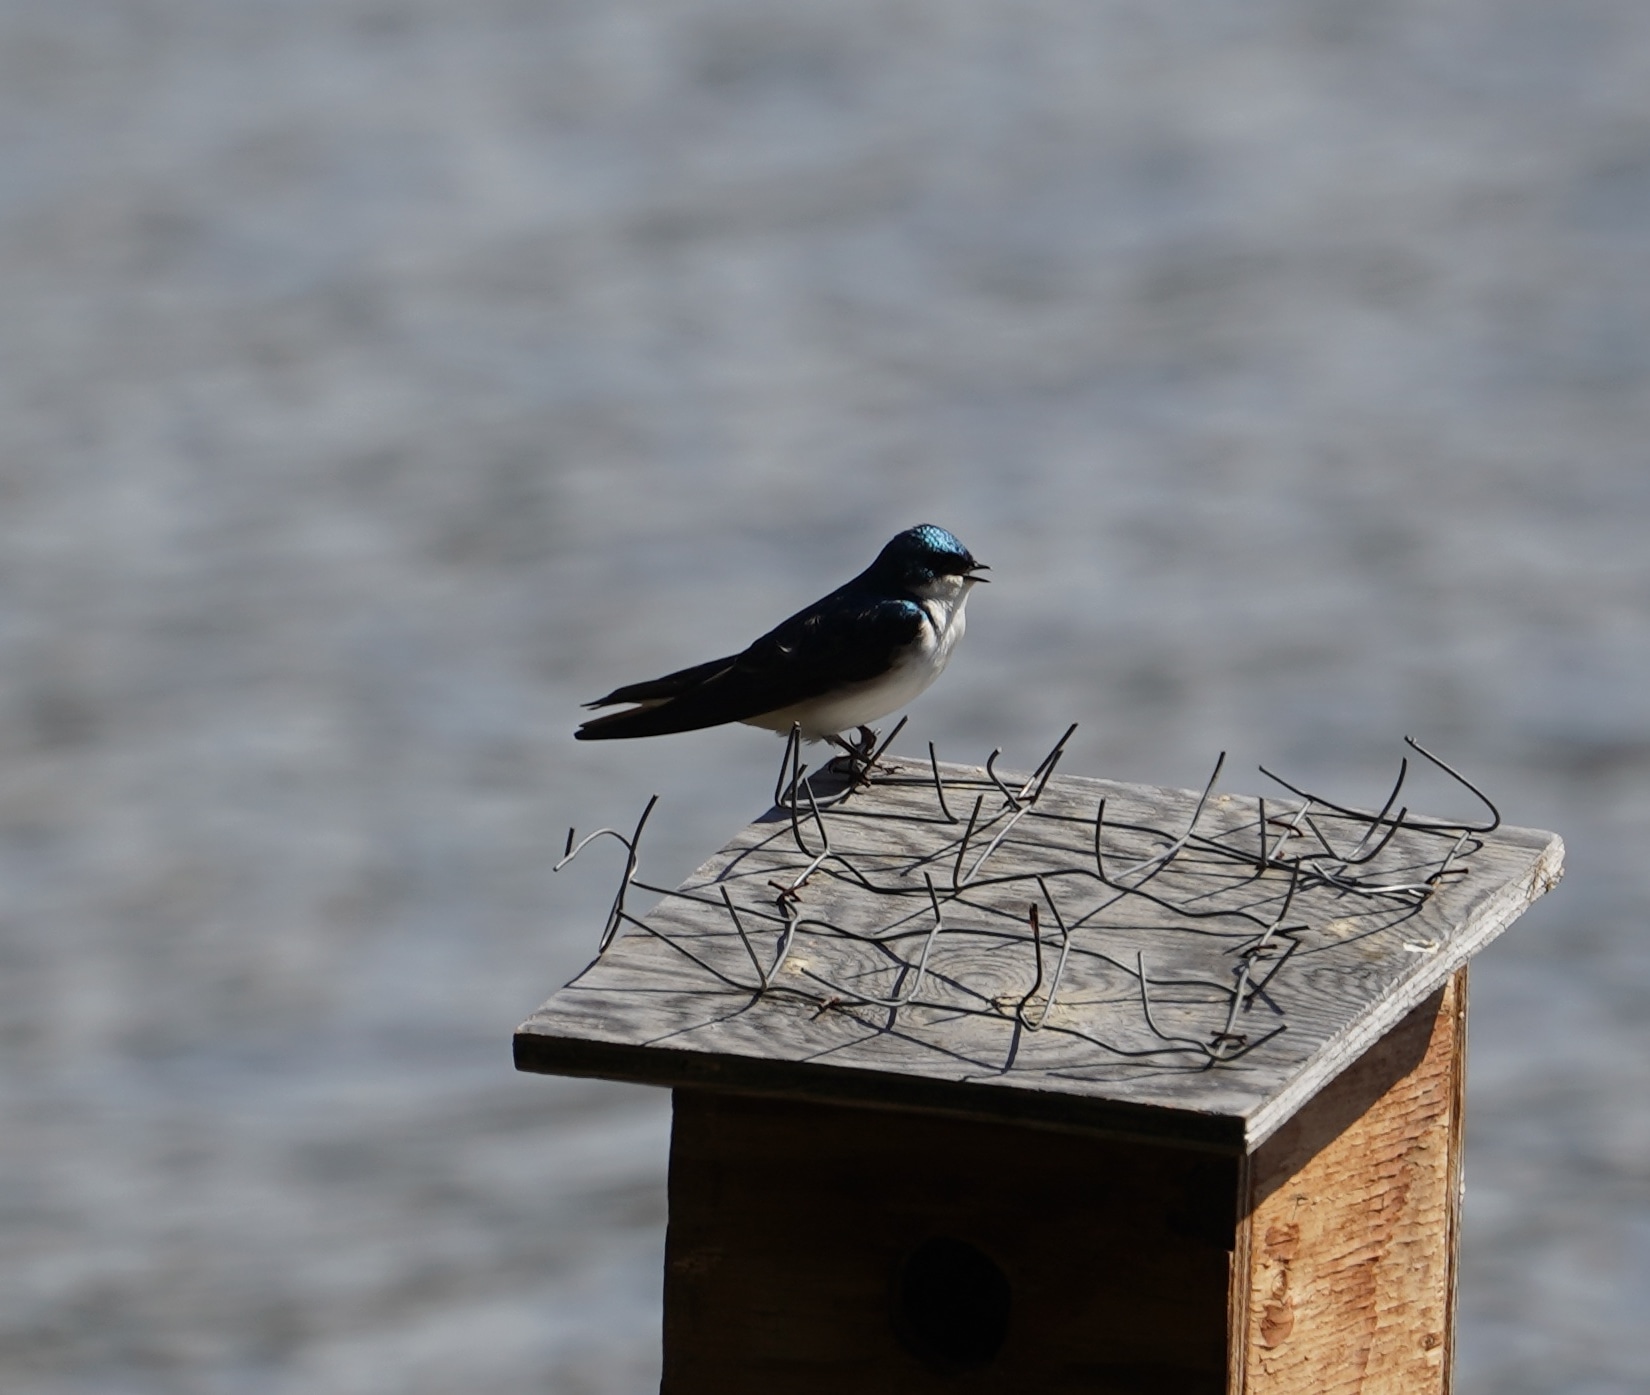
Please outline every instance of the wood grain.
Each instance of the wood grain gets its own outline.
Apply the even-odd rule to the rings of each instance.
[[[1249,1205],[1237,1248],[1249,1273],[1245,1292],[1235,1306],[1241,1340],[1234,1344],[1233,1391],[1269,1395],[1425,1395],[1449,1390],[1459,1199],[1466,983],[1464,968],[1325,1091],[1288,1121],[1247,1162]]]
[[[1464,1065],[1465,973],[1463,969],[1249,1156],[1223,1157],[1184,1147],[943,1117],[695,1089],[675,1092],[665,1296],[665,1395],[840,1392],[1043,1391],[1256,1395],[1441,1395],[1449,1390]],[[935,1236],[970,1246],[998,1270],[1008,1295],[1005,1338],[987,1362],[960,1370],[903,1334],[899,1296],[903,1265]]]
[[[1263,918],[1280,910],[1289,878],[1192,847],[1136,894],[1120,895],[1096,875],[1095,813],[1105,799],[1102,839],[1112,871],[1161,850],[1190,817],[1196,793],[1069,777],[1056,778],[1033,813],[1016,821],[977,768],[944,767],[953,806],[963,815],[983,795],[981,822],[965,863],[1002,833],[977,885],[950,886],[965,829],[942,818],[926,768],[896,765],[893,775],[822,815],[835,855],[799,890],[800,925],[786,966],[765,993],[720,898],[731,896],[760,956],[773,956],[781,923],[774,892],[807,868],[820,831],[775,810],[746,828],[656,907],[634,892],[644,920],[520,1027],[515,1042],[519,1068],[684,1086],[698,1085],[1073,1127],[1243,1153],[1258,1146],[1553,884],[1561,873],[1562,842],[1550,833],[1505,827],[1466,850],[1450,878],[1419,907],[1391,897],[1363,901],[1323,887],[1300,894],[1290,908],[1299,948],[1236,1024],[1248,1040],[1287,1027],[1240,1059],[1210,1067],[1195,1045],[1223,1027],[1238,957]],[[1073,940],[1060,991],[1042,1031],[1026,1031],[1014,1011],[1038,982],[1028,904],[1040,895],[1039,872]],[[1198,828],[1230,850],[1254,847],[1260,826],[1256,800],[1217,794]],[[1449,840],[1402,832],[1365,871],[1400,880],[1421,875]],[[941,894],[943,923],[916,1003],[894,1009],[864,1002],[905,993],[933,917],[924,874]],[[1152,980],[1157,1028],[1186,1041],[1166,1044],[1144,1016],[1138,966]],[[1358,825],[1326,815],[1319,825],[1344,847],[1356,843]],[[1045,996],[1052,967],[1054,914],[1044,906]]]

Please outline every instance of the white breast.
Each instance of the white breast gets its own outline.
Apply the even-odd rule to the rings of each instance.
[[[925,618],[915,642],[888,672],[874,680],[844,688],[818,699],[745,720],[747,724],[785,733],[798,724],[805,739],[815,740],[866,725],[909,704],[940,676],[965,629],[965,605],[973,580],[945,576],[933,583],[917,596]]]

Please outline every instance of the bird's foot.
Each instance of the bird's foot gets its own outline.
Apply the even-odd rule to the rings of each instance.
[[[867,779],[878,757],[880,732],[863,724],[857,728],[854,738],[848,739],[839,734],[827,735],[824,739],[843,752],[831,762],[831,768],[849,777],[851,787],[857,787]]]
[[[841,772],[851,769],[861,753],[859,746],[838,734],[825,734],[822,738],[825,742],[837,749],[841,754],[833,758],[829,764],[831,769]]]

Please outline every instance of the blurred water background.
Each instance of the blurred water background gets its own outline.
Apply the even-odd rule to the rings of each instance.
[[[666,1095],[512,1074],[510,1029],[590,954],[613,870],[598,860],[552,878],[566,826],[628,821],[660,791],[645,867],[671,880],[765,804],[780,743],[744,727],[644,744],[574,746],[579,700],[734,647],[863,566],[892,531],[922,519],[949,525],[994,569],[948,677],[915,708],[906,747],[1024,767],[1077,718],[1066,770],[1191,786],[1228,747],[1227,789],[1263,792],[1262,759],[1355,801],[1379,797],[1410,732],[1466,767],[1518,822],[1565,834],[1570,877],[1475,966],[1459,1389],[1469,1395],[1650,1389],[1650,431],[1650,9],[1636,0],[1052,0],[1008,6],[966,0],[5,0],[0,5],[0,1033],[7,1059],[0,1152],[0,1387],[20,1395],[448,1395],[455,1391],[635,1395],[656,1383]]]

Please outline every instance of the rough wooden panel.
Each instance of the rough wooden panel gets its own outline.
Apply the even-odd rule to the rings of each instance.
[[[1391,896],[1367,901],[1324,886],[1301,891],[1289,910],[1298,949],[1235,1021],[1248,1041],[1286,1026],[1246,1055],[1210,1068],[1199,1048],[1223,1028],[1241,955],[1257,934],[1253,918],[1281,912],[1289,876],[1274,866],[1259,876],[1233,853],[1255,848],[1261,825],[1256,800],[1218,794],[1201,815],[1200,831],[1219,846],[1189,847],[1137,894],[1121,895],[1097,876],[1095,815],[1105,799],[1103,838],[1114,870],[1166,846],[1160,831],[1186,827],[1196,793],[1061,776],[1034,809],[1017,820],[978,768],[946,767],[958,813],[985,801],[973,849],[1003,835],[977,883],[952,885],[965,828],[942,818],[927,768],[895,763],[893,773],[824,815],[834,850],[799,891],[797,940],[772,989],[758,993],[752,964],[720,898],[724,889],[738,906],[758,954],[772,956],[780,934],[775,889],[807,868],[820,831],[776,810],[747,828],[517,1031],[520,1069],[835,1099],[1074,1126],[1238,1152],[1251,1151],[1558,879],[1563,844],[1544,832],[1505,827],[1463,849],[1453,872],[1422,905]],[[1016,1018],[1029,994],[1031,1022],[1043,1012],[1027,904],[1040,895],[1037,873],[1074,936],[1057,1001],[1036,1033]],[[1451,840],[1401,831],[1359,873],[1400,879],[1423,877]],[[944,915],[917,1001],[896,1008],[865,1001],[896,998],[919,982],[912,963],[933,920],[924,874],[934,879]],[[1318,828],[1344,849],[1358,844],[1359,823],[1323,814]],[[1156,1028],[1142,1011],[1139,965],[1154,984]],[[1045,993],[1054,957],[1053,914],[1044,907]]]
[[[1230,1248],[1236,1225],[1238,1159],[1051,1131],[681,1089],[675,1096],[666,1277],[664,1395],[923,1395],[927,1392],[1151,1392],[1155,1395],[1212,1395],[1225,1389]],[[901,1264],[935,1236],[963,1242],[991,1259],[1007,1282],[1008,1316],[1002,1346],[984,1365],[959,1370],[931,1352],[919,1357],[898,1337]]]
[[[1236,1351],[1234,1388],[1251,1394],[1422,1395],[1449,1390],[1464,1065],[1465,979],[1464,969],[1265,1143],[1247,1163],[1250,1209],[1237,1247],[1251,1269],[1245,1302],[1234,1303],[1245,1336]]]

